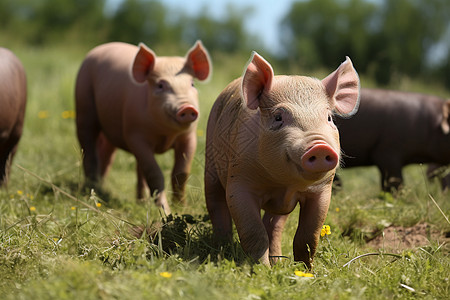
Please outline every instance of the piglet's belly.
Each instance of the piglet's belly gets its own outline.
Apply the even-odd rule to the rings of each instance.
[[[294,210],[298,202],[298,199],[296,193],[286,193],[287,195],[276,197],[270,198],[263,203],[262,207],[264,210],[274,214],[282,215],[289,214]]]

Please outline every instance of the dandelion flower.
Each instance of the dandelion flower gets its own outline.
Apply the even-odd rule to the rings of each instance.
[[[32,212],[34,212],[36,209],[36,207],[34,206],[32,206],[28,209]]]
[[[73,206],[72,205],[71,210],[76,210],[76,208],[77,207]]]
[[[337,211],[335,212],[339,212],[340,210],[340,208],[338,206],[335,210]]]
[[[321,235],[322,237],[326,235],[330,235],[331,233],[330,226],[328,225],[323,225],[322,229],[321,230]]]
[[[66,110],[61,113],[62,118],[65,119],[74,119],[75,117],[75,111],[71,110]]]
[[[22,190],[18,190],[17,193],[18,195],[22,196],[23,195],[23,191]]]
[[[97,207],[101,207],[102,204],[98,202],[96,204]]]
[[[34,199],[34,196],[31,194],[28,193],[26,194],[29,199],[32,200]]]
[[[310,273],[306,273],[301,271],[296,271],[294,272],[296,276],[301,277],[314,277],[314,275]]]
[[[39,111],[38,114],[38,118],[41,119],[45,119],[49,117],[49,115],[48,111]]]
[[[170,278],[172,277],[172,273],[168,272],[161,272],[159,275],[162,277],[166,278]]]

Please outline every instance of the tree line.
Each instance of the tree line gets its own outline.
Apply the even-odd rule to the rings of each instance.
[[[401,75],[442,82],[450,89],[450,6],[446,0],[310,0],[294,2],[278,28],[283,52],[267,54],[287,65],[294,63],[300,64],[302,68],[311,69],[324,67],[332,68],[347,55],[351,57],[359,72],[373,77],[379,85],[387,85]],[[262,41],[246,32],[244,24],[246,16],[251,12],[251,8],[240,10],[229,4],[225,18],[218,20],[210,16],[207,5],[198,15],[192,16],[168,7],[162,0],[122,0],[114,10],[108,10],[107,0],[73,0],[69,1],[53,0],[1,0],[0,5],[0,34],[16,39],[31,45],[42,45],[58,42],[97,44],[110,41],[122,41],[136,44],[142,41],[185,48],[199,38],[211,52],[238,53],[262,48]],[[433,56],[437,52],[442,58],[434,64]]]

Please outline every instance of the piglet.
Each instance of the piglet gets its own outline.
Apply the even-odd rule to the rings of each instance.
[[[333,122],[333,113],[349,116],[356,111],[359,99],[359,78],[349,58],[335,71],[322,80],[301,76],[275,76],[271,65],[258,54],[254,52],[242,77],[231,82],[218,97],[211,111],[207,126],[205,172],[205,191],[206,203],[216,239],[230,239],[232,235],[232,221],[234,221],[243,249],[254,260],[266,265],[275,262],[274,258],[281,255],[281,236],[287,218],[299,202],[301,208],[298,226],[293,245],[294,259],[305,263],[306,267],[311,268],[321,230],[329,207],[333,178],[340,159],[340,151],[338,130]],[[261,219],[261,208],[266,212]]]
[[[197,42],[185,57],[159,57],[143,43],[138,46],[122,43],[110,43],[98,46],[88,54],[79,71],[75,89],[77,134],[83,153],[83,166],[88,183],[98,184],[110,167],[116,147],[131,152],[137,160],[137,198],[143,198],[146,185],[150,190],[151,196],[156,198],[156,204],[162,207],[167,215],[170,211],[164,188],[164,176],[155,159],[155,155],[174,149],[175,161],[172,173],[172,185],[175,199],[183,202],[185,187],[196,147],[196,129],[199,112],[198,93],[194,85],[194,79],[206,80],[212,70],[209,56],[201,42]]]
[[[27,95],[27,83],[25,70],[21,62],[14,53],[7,49],[0,47],[0,186],[6,185],[8,180],[10,165],[13,158],[17,150],[18,144],[22,135],[26,107]]]

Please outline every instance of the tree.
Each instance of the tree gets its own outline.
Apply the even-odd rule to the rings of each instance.
[[[375,5],[361,0],[344,1],[340,0],[313,0],[304,2],[297,2],[293,4],[290,11],[282,22],[282,34],[285,38],[282,42],[289,58],[297,60],[310,68],[322,66],[335,67],[337,62],[342,61],[347,55],[358,61],[358,66],[364,69],[367,64],[368,33],[372,30],[373,23],[371,17],[375,9]]]
[[[245,16],[251,13],[251,9],[238,10],[228,4],[227,9],[226,17],[220,20],[212,19],[206,6],[201,10],[202,13],[186,22],[182,35],[184,41],[191,43],[197,39],[201,39],[210,51],[221,51],[227,53],[234,53],[242,50],[246,51],[252,47],[249,46],[258,42],[245,31],[244,24]]]
[[[158,43],[165,38],[169,34],[166,22],[167,11],[162,2],[157,1],[139,0],[124,0],[109,21],[110,25],[108,39],[110,40],[128,42],[134,44],[141,42]],[[180,37],[170,36],[175,40]]]
[[[282,23],[282,28],[285,38],[282,42],[288,50],[285,56],[305,63],[305,67],[333,67],[347,55],[351,57],[359,72],[373,74],[378,84],[389,84],[397,73],[413,77],[422,75],[427,66],[427,56],[432,46],[441,40],[446,29],[450,27],[449,15],[450,7],[447,0],[401,0],[377,2],[360,0],[310,0],[310,1],[294,3]]]

